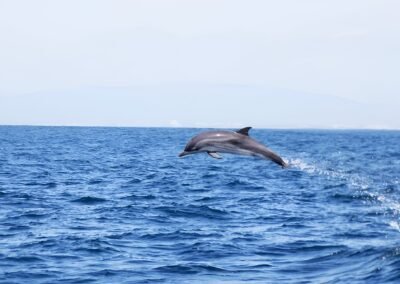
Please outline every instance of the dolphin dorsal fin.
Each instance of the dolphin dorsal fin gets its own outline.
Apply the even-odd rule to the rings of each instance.
[[[238,133],[244,135],[249,136],[249,130],[253,127],[246,127],[241,129],[236,131]]]

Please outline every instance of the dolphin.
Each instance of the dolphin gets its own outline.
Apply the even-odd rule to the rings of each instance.
[[[220,130],[203,132],[193,137],[187,144],[183,152],[179,153],[179,157],[187,156],[187,155],[206,152],[212,157],[218,159],[222,158],[217,152],[259,157],[264,159],[271,160],[284,168],[288,167],[288,165],[280,156],[273,152],[261,143],[253,139],[249,135],[249,130],[253,127],[245,127],[235,132],[233,131]]]

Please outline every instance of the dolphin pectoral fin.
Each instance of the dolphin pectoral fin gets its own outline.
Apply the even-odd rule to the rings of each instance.
[[[241,129],[236,131],[237,133],[247,136],[249,136],[249,132],[248,134],[249,130],[253,127],[246,127]]]
[[[212,152],[208,151],[207,154],[216,159],[222,159],[222,157],[216,152]]]

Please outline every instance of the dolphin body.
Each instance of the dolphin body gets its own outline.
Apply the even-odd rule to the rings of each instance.
[[[288,166],[279,155],[278,155],[259,142],[251,138],[248,133],[251,127],[245,127],[235,132],[223,130],[203,132],[193,137],[187,144],[183,152],[178,155],[181,157],[192,154],[207,152],[212,157],[218,159],[223,158],[217,152],[259,157],[260,158],[271,160],[284,168]]]

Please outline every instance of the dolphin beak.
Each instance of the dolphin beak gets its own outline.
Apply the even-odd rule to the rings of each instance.
[[[184,151],[180,153],[179,156],[180,157],[181,157],[185,156],[189,154],[189,152]]]

